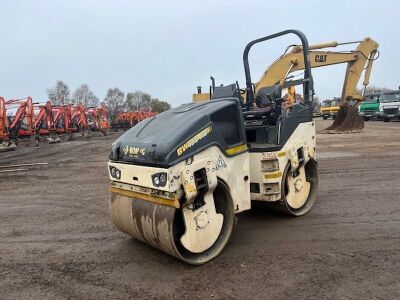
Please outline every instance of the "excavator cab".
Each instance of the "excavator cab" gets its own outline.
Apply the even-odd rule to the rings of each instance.
[[[184,104],[138,123],[114,142],[110,153],[108,166],[111,192],[110,209],[113,222],[119,230],[188,263],[197,265],[206,263],[219,255],[226,245],[231,235],[236,214],[250,209],[255,202],[273,207],[293,216],[301,216],[308,212],[315,203],[318,183],[315,147],[315,125],[312,119],[313,80],[311,74],[308,43],[304,34],[296,30],[288,30],[250,42],[245,48],[243,58],[246,80],[246,89],[242,91],[237,84],[217,87],[213,84],[211,101]],[[256,91],[252,82],[248,60],[249,50],[253,45],[291,33],[299,37],[302,45],[305,70],[303,79],[287,82],[285,86],[302,85],[304,101],[289,105],[282,99],[282,86],[276,85],[264,87]]]

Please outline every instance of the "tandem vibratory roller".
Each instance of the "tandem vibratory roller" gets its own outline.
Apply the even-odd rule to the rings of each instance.
[[[113,143],[108,162],[111,195],[110,208],[112,220],[119,230],[186,262],[195,265],[204,264],[219,255],[229,240],[233,229],[235,214],[248,210],[255,204],[272,206],[293,216],[302,216],[311,209],[316,199],[318,184],[316,156],[315,124],[312,117],[313,83],[309,58],[309,45],[304,34],[296,30],[287,30],[252,41],[245,47],[243,58],[246,81],[246,87],[242,90],[237,83],[214,88],[210,101],[202,101],[182,105],[141,122],[125,133]],[[300,39],[304,63],[304,78],[292,80],[270,86],[255,86],[252,81],[248,59],[249,51],[255,44],[292,33]],[[282,96],[282,89],[299,85],[303,92],[303,101],[288,105]]]

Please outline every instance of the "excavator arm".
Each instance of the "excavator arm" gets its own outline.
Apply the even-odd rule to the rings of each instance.
[[[50,134],[54,132],[54,120],[52,108],[52,105],[50,101],[47,101],[45,105],[39,105],[39,112],[35,119],[33,124],[33,128],[34,128],[36,133],[39,133],[42,126],[45,125],[46,129]]]
[[[10,124],[10,131],[14,131],[16,135],[15,130],[17,130],[18,132],[20,126],[24,120],[26,120],[27,130],[29,135],[32,134],[33,130],[32,129],[34,121],[34,104],[31,97],[28,97],[24,99],[15,99],[6,101],[5,105],[19,104],[19,106],[11,123]]]
[[[357,106],[362,101],[367,85],[368,85],[373,63],[377,57],[379,44],[370,38],[366,38],[360,42],[342,43],[332,42],[310,46],[310,60],[311,68],[314,68],[347,63],[346,73],[343,85],[339,111],[332,125],[327,128],[330,132],[350,132],[363,130],[364,125],[364,121],[358,114]],[[280,57],[267,69],[262,77],[255,85],[255,94],[263,87],[271,86],[277,84],[284,85],[288,78],[290,73],[304,69],[304,63],[301,46],[293,46],[291,50]],[[354,51],[343,51],[337,52],[333,51],[321,50],[328,48],[334,48],[338,46],[353,43],[359,43]],[[363,89],[361,94],[357,91],[357,86],[362,74],[364,74]],[[293,88],[288,88],[288,100],[293,101],[295,92]]]
[[[368,84],[373,62],[376,58],[378,43],[369,38],[366,38],[358,43],[356,50],[339,52],[332,51],[318,50],[319,49],[333,48],[347,43],[342,43],[334,42],[315,45],[310,46],[310,62],[312,68],[322,67],[332,65],[347,63],[346,73],[342,91],[341,104],[346,101],[355,100],[358,102],[362,100],[363,95],[357,94],[357,85],[364,71],[364,81],[363,79],[364,91]],[[256,94],[260,88],[277,84],[283,84],[291,73],[304,69],[304,61],[302,58],[302,51],[300,46],[294,46],[291,50],[280,57],[271,65],[270,65],[261,78],[255,85],[255,90]]]
[[[78,106],[73,107],[73,111],[71,117],[71,123],[75,123],[75,122],[81,126],[83,131],[86,131],[89,127],[89,126],[85,112],[85,107],[81,104],[76,105]]]

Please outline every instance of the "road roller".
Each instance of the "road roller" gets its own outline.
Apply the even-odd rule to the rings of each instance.
[[[292,216],[301,216],[309,211],[316,200],[318,184],[316,153],[315,124],[312,118],[313,82],[309,58],[309,46],[305,35],[297,30],[287,30],[249,42],[244,50],[243,59],[247,87],[241,89],[237,83],[210,88],[210,100],[184,104],[141,122],[122,135],[112,144],[108,165],[111,195],[109,204],[112,221],[119,230],[143,242],[190,264],[197,265],[207,263],[221,253],[229,241],[235,222],[236,214],[265,205],[284,212]],[[289,34],[297,36],[301,42],[305,67],[303,76],[299,80],[287,79],[276,85],[256,88],[252,81],[248,57],[252,46]],[[296,103],[287,103],[282,95],[284,88],[302,86],[303,100]]]

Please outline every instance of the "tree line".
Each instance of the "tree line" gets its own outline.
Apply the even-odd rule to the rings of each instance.
[[[118,88],[109,88],[104,99],[101,103],[105,103],[108,108],[110,118],[114,120],[118,113],[126,111],[147,110],[155,111],[160,113],[171,108],[171,106],[167,101],[163,101],[157,98],[154,98],[148,93],[138,90],[131,92],[125,93]],[[71,92],[67,84],[64,81],[60,80],[56,82],[54,87],[48,89],[47,92],[49,100],[55,105],[76,104],[82,104],[88,107],[98,106],[100,103],[99,99],[89,87],[87,84],[82,84],[71,93]],[[390,90],[385,87],[368,86],[365,93],[384,92]],[[318,97],[314,95],[313,107],[314,111],[319,111],[320,105],[320,101]],[[361,94],[363,90],[356,90]],[[300,94],[296,94],[296,96],[300,96]]]
[[[118,113],[127,111],[146,110],[152,110],[160,113],[171,108],[171,106],[167,101],[163,101],[157,98],[154,98],[148,93],[138,90],[131,92],[125,93],[118,88],[109,88],[104,99],[101,103],[105,103],[107,106],[110,118],[114,120]],[[60,80],[56,82],[54,87],[47,89],[48,98],[54,105],[77,104],[82,104],[88,107],[98,106],[100,103],[99,99],[87,84],[83,84],[78,87],[71,93],[69,86],[64,81]]]

